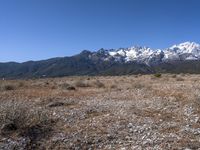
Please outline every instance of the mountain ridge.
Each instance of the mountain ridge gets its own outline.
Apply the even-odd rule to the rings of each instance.
[[[164,50],[158,49],[155,50],[148,47],[144,47],[136,46],[129,48],[111,49],[109,50],[105,49],[101,49],[95,52],[84,50],[80,53],[76,55],[69,57],[61,57],[51,58],[46,60],[36,61],[29,61],[21,63],[13,62],[4,63],[0,63],[0,78],[13,78],[54,77],[68,76],[79,75],[116,75],[139,74],[166,73],[200,73],[200,45],[194,42],[187,42],[176,45],[174,45]]]
[[[109,57],[111,57],[115,59],[116,61],[124,59],[124,62],[136,61],[148,64],[156,61],[160,61],[179,60],[200,60],[200,45],[194,42],[187,42],[176,45],[174,45],[166,49],[152,49],[148,47],[134,46],[135,47],[126,48],[114,49],[108,50],[104,50],[108,57],[104,60],[109,60]]]

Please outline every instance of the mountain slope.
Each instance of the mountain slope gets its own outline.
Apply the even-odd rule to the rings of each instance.
[[[0,77],[3,78],[20,78],[41,77],[57,77],[75,75],[120,75],[127,74],[148,73],[152,73],[152,70],[147,66],[143,64],[132,63],[128,64],[112,61],[103,61],[99,58],[101,57],[91,59],[89,58],[89,54],[85,54],[85,51],[80,54],[75,56],[70,57],[58,58],[41,61],[34,61],[22,63],[0,63]]]

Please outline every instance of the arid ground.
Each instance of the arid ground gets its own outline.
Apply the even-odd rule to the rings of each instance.
[[[4,150],[24,150],[28,149],[45,150],[57,150],[61,149],[84,150],[88,149],[93,150],[105,150],[109,149],[116,150],[138,150],[146,149],[150,150],[193,149],[200,149],[200,75],[180,74],[176,75],[170,74],[142,75],[120,76],[96,77],[73,77],[21,80],[0,80],[0,149]]]

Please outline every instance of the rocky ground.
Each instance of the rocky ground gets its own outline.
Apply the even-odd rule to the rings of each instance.
[[[173,75],[169,74],[161,75],[146,75],[111,77],[71,77],[48,79],[0,81],[1,86],[0,97],[1,102],[0,113],[0,124],[1,128],[0,141],[0,149],[5,150],[19,149],[23,150],[30,149],[63,149],[82,150],[86,149],[90,150],[97,149],[105,150],[109,149],[118,150],[127,150],[132,149],[138,150],[142,149],[153,150],[179,149],[192,150],[200,149],[200,75],[193,75],[185,74]]]

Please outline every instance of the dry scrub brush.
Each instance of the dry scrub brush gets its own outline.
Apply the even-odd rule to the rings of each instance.
[[[79,80],[75,82],[75,86],[78,87],[94,87],[101,88],[105,88],[105,84],[97,79],[98,80],[92,81],[90,81],[86,80],[88,81],[83,80]]]
[[[39,130],[47,129],[45,128],[48,126],[51,119],[50,115],[48,112],[41,108],[35,107],[31,105],[27,102],[11,101],[7,101],[0,104],[0,121],[1,133],[2,135],[6,135],[13,132],[21,134],[25,134],[35,127],[39,127],[40,128]]]
[[[98,88],[105,88],[104,82],[103,84],[101,81],[97,80],[93,82],[93,85]]]
[[[91,87],[91,86],[88,82],[81,80],[79,80],[75,82],[75,86],[78,87]]]
[[[6,91],[15,90],[16,87],[14,85],[10,84],[4,84],[4,83],[0,85],[0,90],[2,91]]]
[[[11,81],[13,82],[9,81],[1,81],[0,84],[0,90],[3,91],[9,91],[14,90],[25,87],[25,83],[21,81]]]

